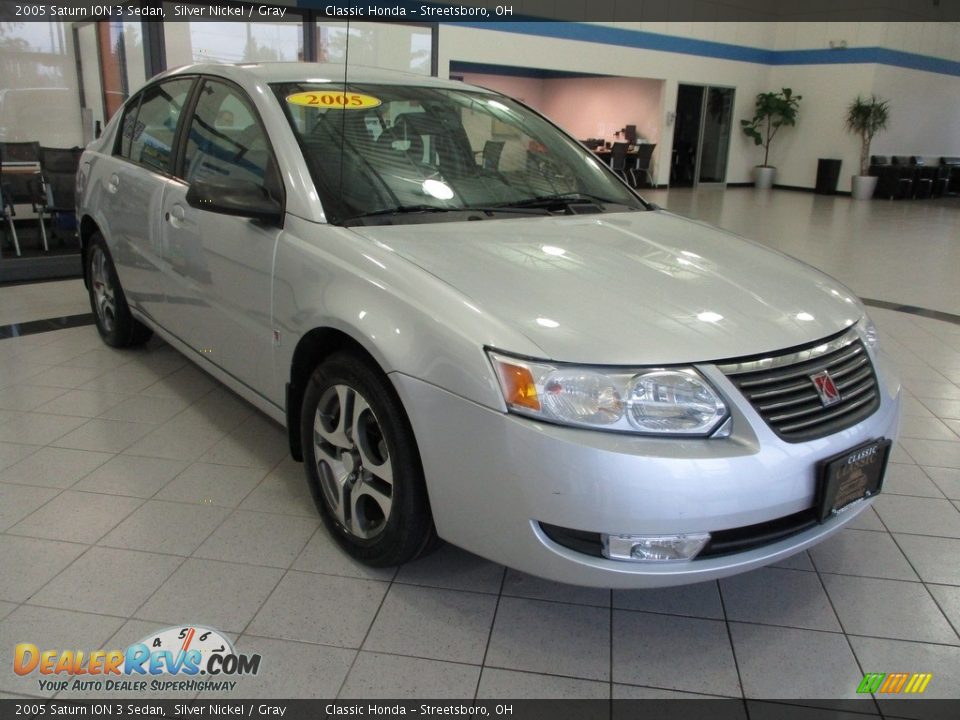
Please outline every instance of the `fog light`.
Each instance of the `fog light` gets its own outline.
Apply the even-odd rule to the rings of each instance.
[[[629,535],[601,535],[603,555],[610,559],[636,561],[665,561],[688,560],[696,556],[710,539],[710,533],[691,533],[687,534],[652,536]]]

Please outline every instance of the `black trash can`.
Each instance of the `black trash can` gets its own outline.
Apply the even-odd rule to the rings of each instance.
[[[842,160],[838,159],[826,159],[822,158],[818,160],[818,165],[815,191],[817,194],[830,195],[836,194]]]

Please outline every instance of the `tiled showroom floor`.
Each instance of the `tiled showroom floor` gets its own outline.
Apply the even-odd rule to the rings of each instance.
[[[115,351],[104,347],[92,325],[0,340],[0,649],[28,640],[46,648],[120,648],[168,624],[199,623],[222,629],[244,651],[263,655],[261,675],[243,680],[233,697],[665,697],[679,693],[772,698],[853,698],[863,672],[923,671],[935,674],[926,696],[960,696],[960,324],[872,308],[885,348],[899,363],[905,389],[905,416],[882,496],[849,530],[785,563],[731,579],[674,589],[623,592],[562,586],[515,573],[449,546],[396,572],[364,569],[342,555],[321,529],[299,465],[288,457],[284,431],[156,339],[141,351]],[[884,266],[844,278],[842,256],[857,253],[844,247],[819,263],[866,296],[907,303],[938,292],[938,287],[881,287],[878,278],[900,272],[882,251],[863,261]],[[902,219],[879,231],[894,234],[915,212],[926,229],[941,228],[927,251],[956,259],[959,209],[918,203],[874,207]],[[29,292],[54,307],[87,313],[78,280],[0,289],[4,320]],[[6,662],[0,674],[0,697],[41,694],[35,679],[17,679]],[[808,227],[818,225],[806,195],[782,193]],[[956,278],[926,305],[957,313]],[[839,198],[828,201],[834,217],[862,210]],[[792,253],[803,256],[797,223],[791,223]],[[689,211],[696,195],[673,193],[673,201]],[[766,232],[778,226],[761,212],[756,221]],[[751,203],[751,193],[733,191],[730,202]],[[876,247],[896,247],[886,235]]]

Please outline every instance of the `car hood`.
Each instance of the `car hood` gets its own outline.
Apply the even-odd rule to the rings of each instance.
[[[812,342],[844,329],[859,320],[863,309],[849,289],[816,270],[782,254],[713,227],[661,211],[596,215],[524,218],[468,222],[445,222],[362,227],[352,229],[452,286],[480,310],[515,328],[542,349],[543,357],[559,361],[617,365],[700,362],[754,355]]]

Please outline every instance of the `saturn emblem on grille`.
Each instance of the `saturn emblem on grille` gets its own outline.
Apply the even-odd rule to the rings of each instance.
[[[826,369],[821,372],[810,376],[820,398],[821,402],[824,407],[829,407],[841,401],[841,395],[833,379]]]

